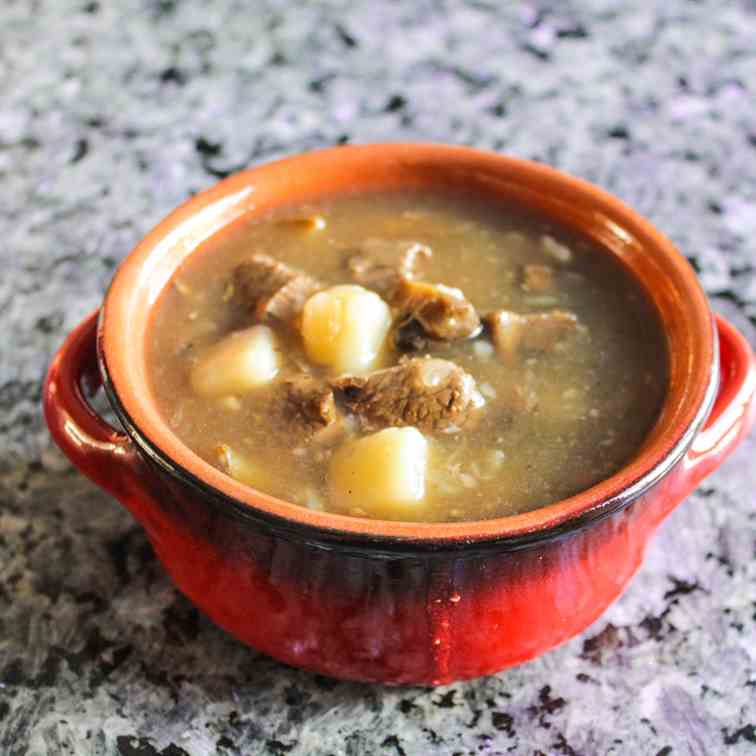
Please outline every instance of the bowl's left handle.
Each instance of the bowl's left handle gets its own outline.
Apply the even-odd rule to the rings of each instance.
[[[43,391],[44,412],[52,437],[74,465],[98,485],[122,501],[133,492],[140,473],[141,462],[134,446],[127,436],[110,425],[93,410],[86,396],[93,396],[101,385],[96,350],[98,313],[97,309],[89,315],[73,330],[55,356],[48,370]]]

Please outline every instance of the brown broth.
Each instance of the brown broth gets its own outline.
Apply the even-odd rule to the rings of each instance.
[[[199,354],[229,332],[252,323],[228,285],[232,269],[253,252],[266,253],[329,284],[353,283],[344,265],[345,256],[368,238],[417,241],[431,246],[434,256],[422,266],[423,279],[459,288],[481,313],[502,308],[520,313],[565,310],[575,313],[581,325],[577,333],[552,353],[524,355],[516,364],[503,364],[486,337],[433,346],[432,354],[454,361],[474,376],[487,403],[474,430],[431,436],[427,494],[422,507],[402,519],[444,521],[485,519],[533,510],[579,492],[616,472],[633,457],[656,419],[667,388],[667,352],[658,317],[643,292],[617,260],[594,245],[540,219],[464,195],[407,193],[343,197],[311,207],[288,209],[267,218],[242,223],[220,241],[210,239],[186,261],[159,299],[148,339],[148,366],[153,394],[169,426],[186,445],[210,463],[219,466],[218,445],[224,443],[252,462],[260,477],[255,486],[273,495],[311,507],[329,509],[327,478],[329,450],[303,443],[275,427],[268,410],[274,388],[266,387],[232,399],[217,400],[195,397],[187,377]],[[525,292],[519,282],[524,263],[548,264],[557,271],[558,289],[552,294]],[[513,414],[499,411],[496,400],[514,384],[525,382],[538,401],[537,409]],[[287,364],[281,374],[297,371],[297,362],[306,359],[296,329],[275,327]],[[569,264],[558,263],[544,250],[543,235],[548,235],[573,251]],[[307,216],[315,211],[327,221],[324,230],[309,230],[277,219]],[[399,356],[388,352],[385,364],[394,364]]]

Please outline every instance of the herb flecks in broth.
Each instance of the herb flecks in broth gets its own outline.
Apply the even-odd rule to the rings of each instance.
[[[158,301],[149,339],[148,368],[157,404],[177,437],[208,462],[243,483],[310,508],[364,517],[435,521],[484,519],[532,510],[578,492],[619,470],[636,452],[655,420],[665,394],[667,362],[664,338],[655,311],[633,279],[610,254],[539,219],[469,197],[410,193],[339,198],[315,207],[295,208],[239,226],[206,243],[184,263]]]

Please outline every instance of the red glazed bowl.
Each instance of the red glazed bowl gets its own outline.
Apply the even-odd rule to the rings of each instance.
[[[744,338],[722,318],[714,318],[693,271],[668,240],[632,210],[594,186],[538,164],[465,148],[437,145],[395,144],[337,148],[287,159],[237,174],[181,206],[152,231],[120,266],[102,307],[73,331],[50,366],[44,393],[45,413],[53,437],[77,467],[127,507],[143,527],[173,582],[216,623],[248,644],[287,663],[336,677],[392,683],[438,684],[491,673],[539,655],[583,630],[620,594],[640,564],[647,542],[664,517],[735,447],[753,423],[756,376],[753,353]],[[650,295],[662,317],[669,348],[670,387],[660,417],[638,454],[616,475],[573,497],[526,514],[485,521],[457,523],[410,523],[375,521],[312,511],[253,490],[223,475],[185,447],[162,420],[149,389],[145,365],[145,336],[156,300],[178,266],[211,235],[221,234],[237,221],[278,206],[346,192],[461,186],[499,200],[526,205],[599,242],[607,254],[617,255]],[[125,432],[109,427],[88,405],[86,395],[103,384]]]

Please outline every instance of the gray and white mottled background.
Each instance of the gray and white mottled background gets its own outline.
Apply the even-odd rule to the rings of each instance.
[[[0,689],[0,755],[145,756],[387,754],[744,754],[756,751],[756,441],[753,436],[662,528],[629,592],[584,635],[534,663],[483,680],[439,689],[389,689],[330,681],[284,667],[232,641],[197,613],[167,582],[141,532],[115,502],[80,477],[51,445],[40,415],[40,387],[45,365],[65,334],[99,301],[117,263],[152,225],[183,199],[232,170],[284,154],[346,141],[437,140],[486,147],[544,161],[596,182],[622,197],[658,224],[693,262],[714,302],[756,342],[756,7],[754,0],[545,0],[523,3],[487,0],[213,2],[166,0],[0,0]]]

